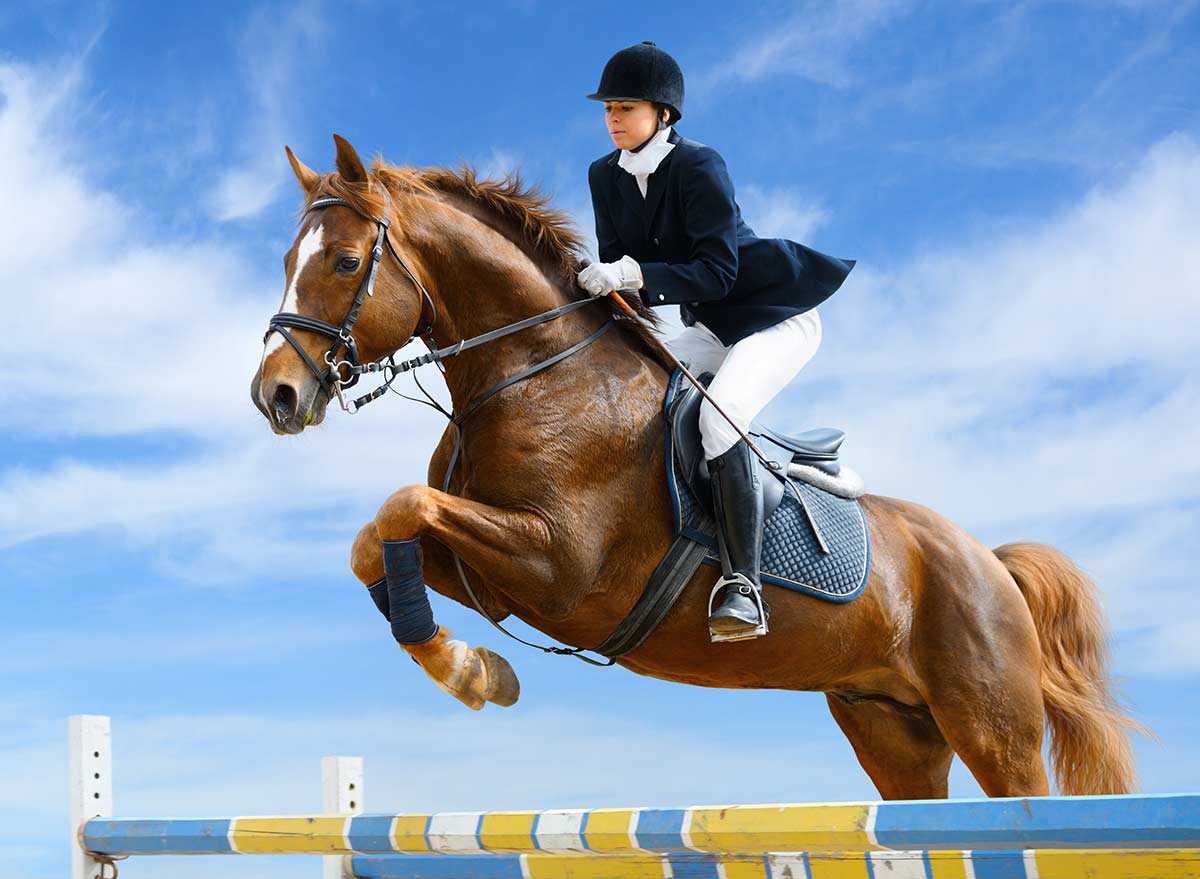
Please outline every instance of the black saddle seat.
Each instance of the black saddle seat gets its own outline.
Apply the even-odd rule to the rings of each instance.
[[[792,436],[781,434],[769,428],[753,425],[751,431],[753,436],[766,438],[793,453],[793,460],[799,463],[836,461],[841,444],[845,437],[844,431],[831,428],[820,428],[811,430]],[[835,470],[831,475],[837,475]]]

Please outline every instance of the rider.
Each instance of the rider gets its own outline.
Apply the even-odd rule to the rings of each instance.
[[[593,162],[588,170],[600,260],[579,272],[578,285],[596,297],[623,286],[637,288],[646,306],[679,304],[685,329],[666,345],[696,373],[714,373],[708,392],[743,433],[766,404],[787,385],[816,352],[821,339],[821,323],[815,307],[837,290],[856,261],[834,258],[787,239],[759,239],[743,221],[723,159],[714,148],[681,136],[673,127],[681,117],[685,84],[677,61],[649,40],[617,51],[605,65],[597,91],[587,98],[603,102],[607,130],[617,149]],[[722,639],[752,637],[766,629],[760,616],[761,588],[759,562],[764,515],[762,490],[748,444],[706,400],[698,415],[703,449],[712,480],[714,505],[721,538],[723,600],[709,618],[710,632]]]

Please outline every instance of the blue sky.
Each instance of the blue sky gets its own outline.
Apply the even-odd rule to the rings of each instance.
[[[384,403],[296,438],[275,438],[246,398],[265,323],[282,296],[281,255],[291,242],[298,192],[283,157],[284,142],[316,169],[332,165],[331,131],[399,163],[454,165],[463,159],[496,176],[518,168],[591,231],[586,164],[610,149],[598,105],[584,100],[613,50],[652,38],[679,60],[689,86],[680,132],[717,148],[726,160],[751,227],[860,261],[848,283],[823,309],[823,349],[766,416],[780,426],[842,425],[847,455],[874,491],[929,503],[990,544],[1033,538],[1063,547],[1101,584],[1113,634],[1115,672],[1133,713],[1156,733],[1136,745],[1146,790],[1200,790],[1200,603],[1194,583],[1200,510],[1195,329],[1200,319],[1200,13],[1195,2],[1003,2],[639,3],[635,9],[528,1],[501,4],[208,4],[202,14],[169,4],[8,3],[0,16],[0,288],[9,324],[0,474],[0,849],[18,878],[63,873],[66,860],[66,715],[87,712],[114,716],[118,815],[316,811],[321,754],[352,753],[367,758],[367,808],[405,810],[871,798],[873,791],[816,694],[700,691],[509,647],[466,610],[435,598],[435,611],[459,636],[504,652],[523,679],[520,704],[472,714],[435,688],[400,652],[346,564],[350,538],[393,488],[419,480],[442,424],[420,407]],[[716,786],[702,767],[732,749],[746,749],[760,770]],[[223,876],[292,876],[294,863],[221,863]],[[204,863],[131,865],[130,876],[200,876]],[[951,792],[978,791],[959,765]]]

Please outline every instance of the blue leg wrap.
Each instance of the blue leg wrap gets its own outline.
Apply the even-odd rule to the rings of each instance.
[[[388,614],[394,636],[400,645],[412,645],[427,642],[437,634],[438,627],[434,620],[423,578],[423,559],[419,538],[404,540],[382,540],[387,589]]]
[[[390,621],[390,605],[388,593],[388,585],[386,577],[368,586],[368,591],[372,599],[383,616]]]

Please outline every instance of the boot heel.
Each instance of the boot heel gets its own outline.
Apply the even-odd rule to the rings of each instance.
[[[755,588],[743,575],[735,574],[728,578],[721,577],[711,591],[708,603],[709,641],[718,642],[748,640],[768,634],[768,610],[761,596],[761,590]],[[736,587],[736,591],[727,596],[721,607],[714,612],[713,605],[718,591]],[[744,606],[731,608],[726,607],[731,603]],[[728,612],[722,616],[722,610]]]

